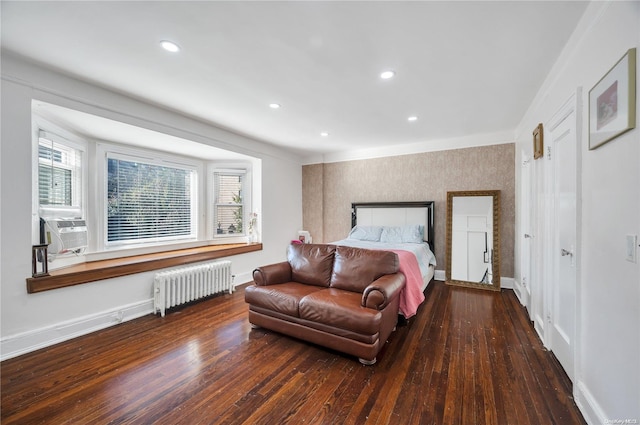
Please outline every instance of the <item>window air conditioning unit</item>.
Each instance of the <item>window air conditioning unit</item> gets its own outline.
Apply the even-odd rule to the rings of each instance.
[[[41,219],[41,230],[42,242],[49,245],[48,252],[55,255],[73,252],[77,252],[87,247],[87,230],[86,221],[81,219],[70,219],[50,218],[48,219]]]

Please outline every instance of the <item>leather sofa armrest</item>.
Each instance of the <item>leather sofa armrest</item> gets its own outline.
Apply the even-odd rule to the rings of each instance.
[[[378,310],[383,310],[394,298],[398,296],[406,283],[405,275],[400,273],[395,273],[382,276],[378,279],[366,287],[363,293],[362,300],[362,306]]]
[[[253,272],[253,279],[256,285],[261,286],[290,282],[292,274],[290,264],[287,262],[278,263],[256,268]]]

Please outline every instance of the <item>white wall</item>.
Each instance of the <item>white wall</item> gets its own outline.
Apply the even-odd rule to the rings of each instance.
[[[26,294],[26,278],[31,276],[31,102],[33,98],[51,103],[256,157],[262,159],[262,202],[261,216],[263,251],[231,257],[234,272],[238,277],[236,284],[250,281],[250,273],[256,266],[284,260],[286,246],[302,226],[302,183],[300,158],[270,145],[243,137],[190,118],[50,71],[3,53],[2,57],[0,187],[1,202],[0,219],[0,294],[1,322],[0,357],[4,359],[125,320],[151,313],[151,303],[153,272],[95,282],[33,294]]]
[[[532,157],[532,131],[539,122],[547,123],[552,116],[580,86],[583,104],[577,115],[582,119],[580,149],[582,187],[578,194],[579,213],[582,217],[579,239],[581,258],[579,258],[577,312],[575,399],[588,422],[592,424],[628,419],[640,421],[640,265],[625,261],[625,234],[640,234],[640,129],[636,128],[592,152],[588,150],[588,92],[622,56],[630,48],[640,46],[640,2],[595,2],[590,5],[572,37],[518,128],[516,138],[516,176],[520,178],[520,159],[523,152]],[[542,177],[542,161],[534,161],[533,179]],[[516,260],[515,280],[521,280],[520,262]],[[518,182],[516,201],[519,208],[523,205]],[[516,237],[516,255],[520,255],[520,240]],[[515,235],[524,233],[517,221]],[[640,126],[640,113],[637,120]]]

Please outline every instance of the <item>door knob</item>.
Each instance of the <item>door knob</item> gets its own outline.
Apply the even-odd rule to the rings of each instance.
[[[570,251],[563,248],[562,250],[561,248],[561,256],[573,256],[573,252]]]

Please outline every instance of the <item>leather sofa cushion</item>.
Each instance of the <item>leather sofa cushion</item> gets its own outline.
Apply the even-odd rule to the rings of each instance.
[[[299,282],[305,284],[325,287],[329,287],[334,260],[334,255],[336,248],[334,245],[317,244],[289,244],[287,255],[289,264],[291,265],[292,281]]]
[[[363,334],[313,321],[306,320],[298,317],[294,317],[258,307],[251,304],[249,310],[262,316],[266,316],[277,319],[282,322],[284,327],[286,327],[290,324],[295,324],[324,332],[328,334],[337,336],[351,340],[361,342],[365,344],[374,344],[379,338],[379,332],[374,334]],[[278,332],[287,333],[283,328]]]
[[[245,301],[250,304],[281,313],[295,317],[299,317],[299,304],[302,299],[312,293],[323,290],[320,287],[302,284],[294,282],[262,286],[249,286],[245,288]]]
[[[330,286],[334,288],[342,289],[355,292],[362,293],[368,285],[383,275],[397,273],[399,269],[399,260],[396,253],[389,251],[373,250],[349,247],[345,246],[337,246],[335,256]]]
[[[311,321],[316,322],[366,335],[378,334],[381,325],[382,315],[380,311],[361,306],[362,295],[357,293],[333,288],[328,288],[311,293],[303,297],[300,301],[299,308],[300,318]]]

